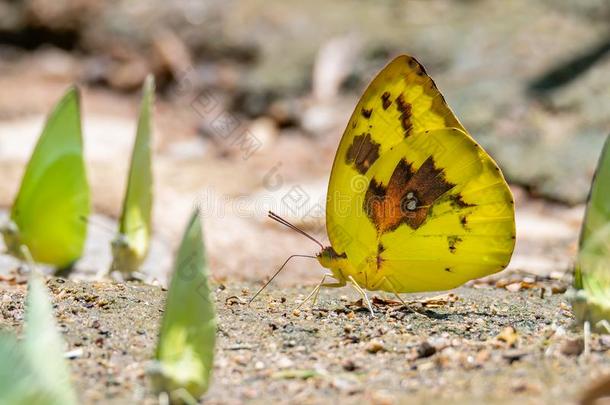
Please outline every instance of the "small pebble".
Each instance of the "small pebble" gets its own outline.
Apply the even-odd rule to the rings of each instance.
[[[528,354],[527,352],[520,350],[513,349],[505,351],[502,355],[502,357],[512,364],[514,362],[519,360],[524,357]]]
[[[365,346],[366,351],[373,354],[378,352],[384,350],[384,346],[382,342],[378,340],[374,339],[367,343],[366,348]]]
[[[288,368],[293,367],[294,363],[294,362],[287,357],[282,357],[276,362],[277,367],[282,368]]]
[[[349,359],[346,360],[342,362],[342,368],[346,371],[354,371],[358,369],[359,368],[353,360]]]
[[[435,354],[436,352],[436,348],[426,341],[424,341],[418,346],[416,350],[418,359],[419,358],[424,358],[429,357]]]
[[[561,348],[561,353],[567,356],[578,356],[583,352],[584,348],[584,340],[581,338],[576,338],[574,339],[567,339],[562,343]]]

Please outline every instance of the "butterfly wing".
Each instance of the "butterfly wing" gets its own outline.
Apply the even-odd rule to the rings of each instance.
[[[514,206],[511,193],[496,164],[467,134],[454,127],[413,134],[392,149],[369,170],[370,181],[366,192],[360,196],[364,212],[355,221],[355,240],[346,250],[347,256],[359,264],[374,256],[374,269],[367,285],[388,291],[409,292],[451,289],[467,281],[500,271],[508,264],[514,247],[515,239]]]
[[[580,291],[579,299],[574,301],[576,318],[581,322],[590,320],[595,328],[598,322],[603,320],[610,321],[610,267],[609,263],[610,253],[610,201],[608,197],[610,193],[610,136],[604,146],[591,187],[581,232],[574,287]]]
[[[192,216],[178,251],[174,271],[168,292],[167,302],[156,352],[156,370],[153,370],[154,382],[157,390],[171,393],[179,389],[186,389],[194,398],[198,398],[207,390],[213,365],[216,330],[216,318],[214,304],[208,281],[208,271],[203,244],[201,225],[198,210]]]
[[[151,138],[152,127],[151,117],[154,94],[154,79],[150,75],[145,82],[143,89],[143,97],[141,105],[136,136],[130,166],[127,187],[123,203],[122,211],[119,223],[119,236],[125,243],[113,243],[113,263],[112,268],[130,272],[135,271],[148,254],[151,236],[151,222],[153,191]]]
[[[24,353],[36,375],[36,386],[46,390],[49,395],[45,403],[52,404],[76,404],[77,402],[68,367],[64,358],[65,345],[56,326],[53,310],[43,278],[36,269],[32,269],[28,287],[28,292],[26,308],[26,319],[25,338],[23,342]]]
[[[490,157],[465,131],[446,104],[437,88],[419,64],[409,57],[403,56],[394,60],[374,79],[357,106],[339,146],[328,191],[327,228],[332,245],[338,255],[347,254],[355,280],[370,289],[403,292],[438,290],[452,288],[468,280],[498,271],[506,266],[512,254],[515,236],[514,213],[512,195],[499,169]]]
[[[81,256],[85,241],[90,204],[90,192],[86,176],[80,118],[79,97],[76,88],[71,88],[58,104],[48,119],[25,171],[17,197],[11,211],[11,219],[18,229],[18,243],[6,243],[13,254],[20,257],[20,244],[26,245],[36,261],[47,263],[60,268],[67,267]]]
[[[610,222],[610,199],[606,197],[610,196],[610,135],[604,145],[591,186],[585,216],[581,230],[580,241],[581,248],[585,242],[589,239],[590,235],[596,232]]]

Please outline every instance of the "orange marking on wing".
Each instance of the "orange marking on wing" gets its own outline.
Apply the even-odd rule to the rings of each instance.
[[[365,196],[364,209],[380,234],[394,230],[404,222],[413,229],[419,228],[425,221],[434,202],[441,196],[455,186],[446,181],[443,174],[443,170],[435,167],[433,158],[429,157],[417,171],[413,171],[412,165],[404,160],[401,160],[395,169],[386,187],[372,179]]]

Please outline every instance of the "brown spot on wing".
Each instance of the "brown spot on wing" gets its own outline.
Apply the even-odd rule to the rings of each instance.
[[[384,260],[381,256],[381,254],[385,251],[385,247],[380,243],[378,244],[377,259],[377,269],[378,271],[381,267],[381,265]]]
[[[413,229],[419,228],[426,220],[434,202],[455,185],[446,181],[443,170],[435,167],[433,158],[429,157],[415,172],[412,165],[403,159],[397,165],[389,181],[387,186],[380,184],[373,178],[366,193],[363,208],[375,226],[379,234],[394,230],[404,222]]]
[[[372,140],[370,132],[356,136],[347,151],[345,160],[347,164],[353,165],[360,174],[365,174],[368,169],[379,157],[379,153],[380,145]]]
[[[462,240],[459,236],[455,235],[453,235],[447,237],[448,245],[450,253],[455,253],[457,249],[456,245],[460,242],[462,242]]]
[[[467,215],[463,215],[461,216],[460,217],[460,222],[463,228],[463,229],[467,230],[471,230],[470,229],[468,225],[468,220]]]
[[[450,203],[453,208],[461,209],[464,208],[477,206],[474,204],[470,204],[465,202],[461,194],[454,194],[449,197]]]
[[[412,58],[408,59],[408,64],[411,69],[415,71],[415,73],[419,76],[427,76],[426,70],[425,69],[416,59]]]
[[[362,108],[361,111],[362,116],[367,119],[369,119],[371,117],[372,113],[372,108],[368,109]]]
[[[397,110],[400,112],[400,118],[401,124],[405,132],[405,137],[408,136],[413,126],[410,120],[412,113],[412,105],[406,102],[402,94],[400,94],[396,99]]]
[[[392,102],[390,99],[390,93],[386,91],[386,92],[383,93],[381,97],[382,102],[382,106],[384,110],[388,110],[386,109],[389,108],[392,103]]]

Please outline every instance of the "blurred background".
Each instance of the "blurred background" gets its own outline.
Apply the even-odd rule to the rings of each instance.
[[[315,253],[317,245],[265,218],[270,208],[325,240],[324,197],[334,154],[345,125],[365,85],[394,55],[410,53],[424,65],[463,124],[500,164],[514,191],[517,204],[518,246],[510,267],[500,277],[523,272],[541,277],[562,278],[570,267],[587,192],[601,146],[610,128],[610,0],[445,0],[327,1],[231,0],[184,1],[0,0],[0,206],[5,212],[13,202],[24,168],[48,112],[69,85],[77,82],[82,90],[83,121],[95,213],[86,257],[78,265],[75,276],[89,277],[110,266],[109,244],[120,209],[134,134],[141,85],[148,71],[155,74],[158,88],[155,117],[155,243],[146,269],[148,280],[164,282],[181,229],[194,205],[202,207],[205,236],[215,278],[265,279],[291,253]],[[280,281],[290,283],[318,280],[322,272],[316,262],[294,262]],[[3,256],[0,273],[17,265]]]

